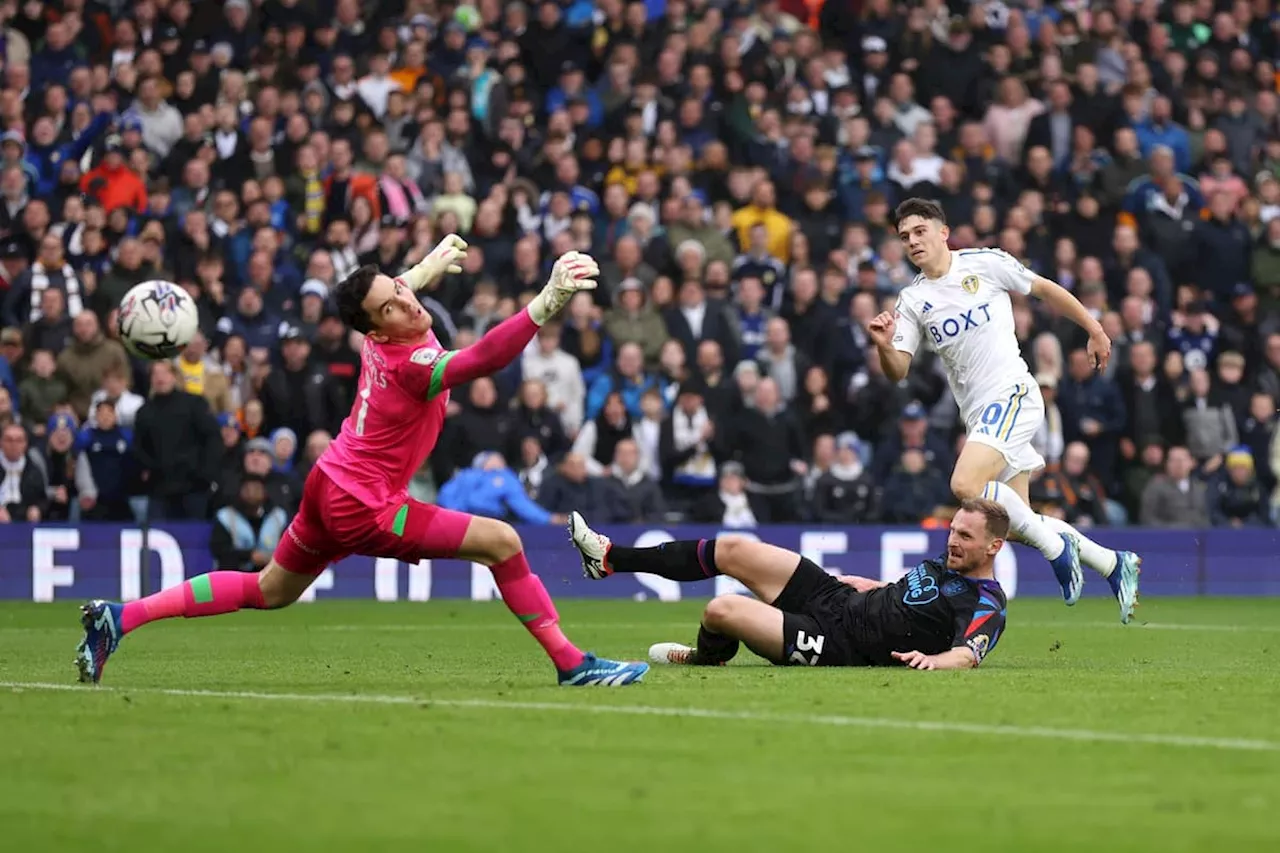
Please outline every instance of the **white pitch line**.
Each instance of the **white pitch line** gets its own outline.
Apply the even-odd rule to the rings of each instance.
[[[734,711],[703,708],[472,699],[446,699],[380,694],[312,694],[146,688],[84,687],[70,684],[0,681],[0,688],[15,691],[81,692],[87,695],[118,694],[147,694],[189,698],[230,699],[276,702],[352,704],[395,706],[416,706],[515,711],[564,712],[589,716],[604,714],[685,718],[809,726],[881,729],[1095,743],[1134,744],[1251,752],[1280,752],[1280,742],[1261,740],[1150,733],[1131,733],[1063,728],[1011,726],[943,721],[906,720],[891,718]]]
[[[313,632],[460,632],[524,630],[523,626],[510,620],[488,624],[336,624],[285,622],[228,625],[215,623],[216,630],[232,632],[306,631]],[[1085,629],[1089,630],[1110,629],[1138,632],[1146,630],[1164,631],[1243,633],[1280,633],[1280,625],[1242,625],[1203,623],[1133,623],[1123,626],[1117,621],[1021,621],[1015,615],[1009,618],[1009,628],[1058,630]],[[696,616],[684,621],[628,623],[599,622],[589,623],[563,622],[568,631],[642,630],[693,630],[696,625]],[[35,633],[64,632],[67,626],[0,626],[0,632],[30,632]]]
[[[1120,622],[1036,621],[1022,621],[1013,615],[1008,622],[1011,629],[1024,628],[1042,630],[1092,630],[1109,629],[1131,631],[1204,631],[1229,634],[1280,634],[1280,625],[1229,625],[1210,622],[1136,622],[1122,626]],[[321,622],[262,622],[258,625],[215,625],[217,630],[237,633],[295,630],[318,633],[326,631],[387,631],[391,633],[420,631],[431,632],[524,630],[524,626],[510,619],[490,624],[441,625],[437,624],[369,625],[326,625]],[[597,631],[674,630],[691,631],[697,623],[695,616],[684,621],[658,622],[563,622],[565,630]],[[0,625],[0,633],[64,633],[66,626]]]

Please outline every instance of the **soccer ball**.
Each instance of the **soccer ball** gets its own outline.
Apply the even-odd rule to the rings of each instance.
[[[153,280],[138,284],[125,295],[119,308],[117,323],[120,338],[129,351],[143,358],[158,360],[172,358],[182,351],[193,338],[198,328],[198,313],[196,305],[187,292],[173,282]]]

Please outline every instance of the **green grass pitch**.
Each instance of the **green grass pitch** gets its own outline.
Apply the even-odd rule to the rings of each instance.
[[[1052,601],[1014,601],[1005,638],[980,671],[961,673],[773,668],[744,653],[727,669],[654,668],[645,684],[618,690],[561,690],[535,644],[499,603],[332,603],[149,626],[125,641],[100,690],[73,687],[72,651],[78,636],[75,605],[0,605],[0,848],[16,851],[424,851],[607,851],[611,853],[850,851],[1280,851],[1280,600],[1165,600],[1146,602],[1139,623],[1122,629],[1109,602],[1087,600],[1072,611]],[[562,604],[562,622],[580,644],[614,656],[643,656],[652,641],[691,639],[700,603],[577,602]]]

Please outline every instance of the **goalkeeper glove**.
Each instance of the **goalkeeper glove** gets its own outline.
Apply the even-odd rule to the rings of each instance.
[[[447,273],[456,274],[463,272],[461,264],[466,258],[467,243],[455,234],[449,234],[440,243],[417,264],[401,274],[400,280],[412,290],[416,292],[436,283]]]
[[[537,326],[541,326],[561,311],[578,291],[595,289],[597,285],[595,279],[600,273],[599,267],[590,256],[572,251],[563,255],[556,261],[548,282],[543,289],[528,305],[528,313]]]

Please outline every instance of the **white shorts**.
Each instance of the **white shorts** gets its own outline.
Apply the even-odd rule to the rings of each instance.
[[[1032,441],[1044,422],[1045,406],[1039,387],[1034,381],[1022,381],[1009,386],[1004,392],[978,410],[978,414],[967,422],[967,441],[987,445],[999,451],[1008,463],[997,479],[1000,483],[1007,482],[1019,474],[1038,471],[1045,466],[1045,461],[1032,445]]]

